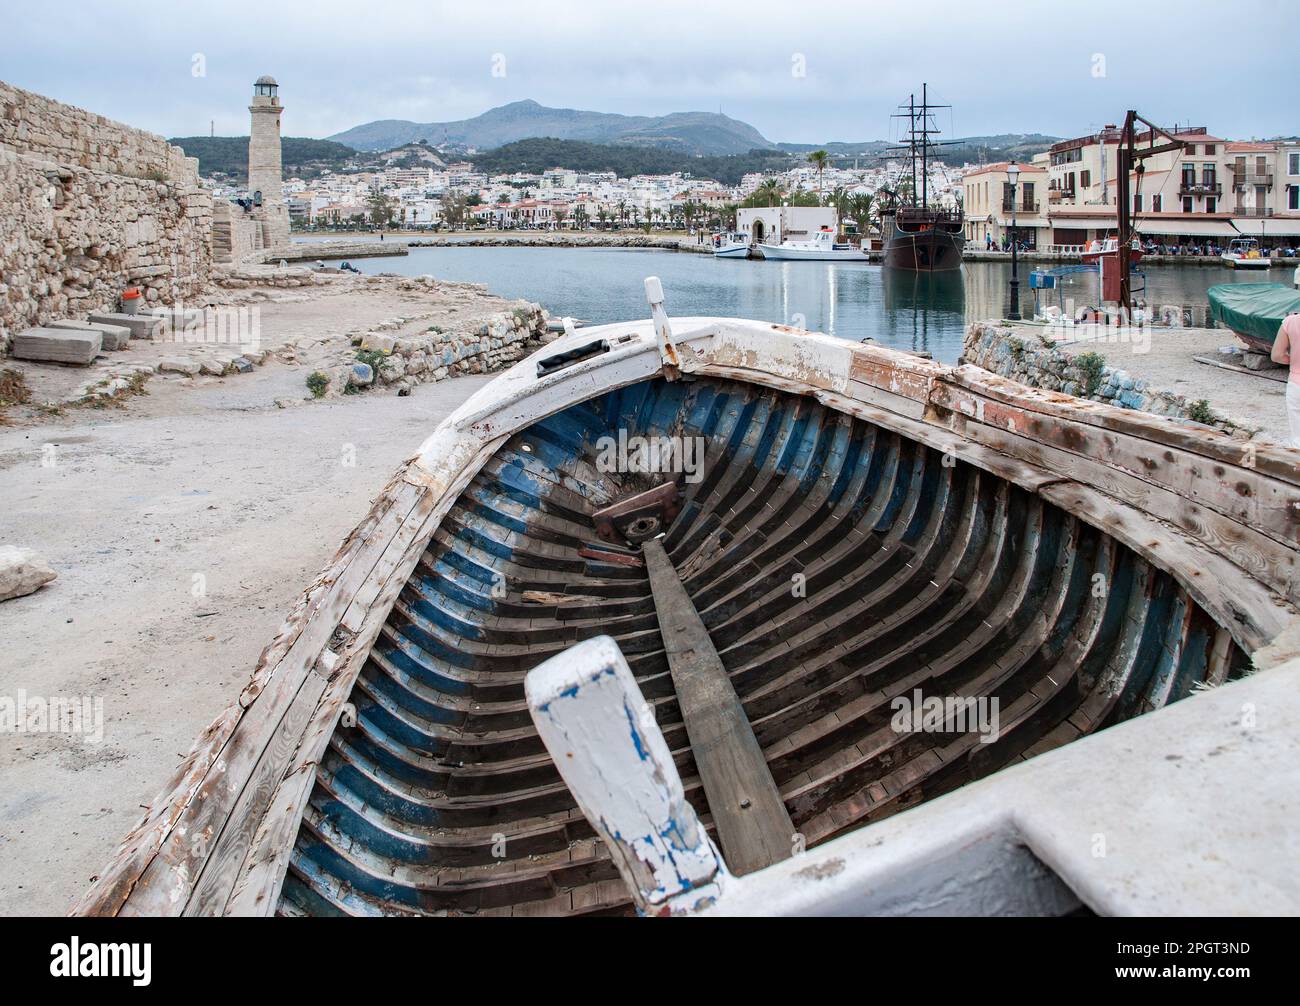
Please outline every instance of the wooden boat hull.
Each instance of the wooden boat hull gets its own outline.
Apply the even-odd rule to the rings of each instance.
[[[402,469],[266,653],[241,701],[211,729],[78,909],[90,914],[592,914],[628,912],[630,895],[542,746],[522,698],[525,672],[580,639],[613,635],[651,704],[696,809],[707,815],[639,551],[601,538],[595,511],[665,481],[651,473],[608,470],[603,437],[699,437],[705,446],[698,480],[675,479],[682,496],[662,543],[732,680],[794,825],[810,846],[898,812],[1009,765],[1238,674],[1294,615],[1297,482],[1290,454],[1263,447],[1245,468],[1236,442],[1061,395],[1030,391],[987,374],[755,322],[682,319],[670,370],[650,325],[608,326],[567,337],[538,355],[569,353],[576,362],[543,376],[526,360],[467,402]],[[998,701],[999,732],[899,730],[895,701],[918,693]],[[1248,492],[1196,494],[1197,516],[1177,532],[1169,522],[1188,512],[1187,479],[1209,460]],[[574,351],[595,338],[608,347],[592,356]]]
[[[924,230],[903,229],[896,224],[890,224],[887,228],[887,236],[884,243],[883,262],[886,267],[906,271],[929,272],[942,272],[960,269],[965,241],[962,233],[938,225]]]

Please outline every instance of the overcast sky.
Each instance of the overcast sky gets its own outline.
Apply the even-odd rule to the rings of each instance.
[[[547,105],[646,115],[692,110],[721,111],[750,123],[772,141],[812,142],[886,138],[892,107],[927,80],[934,98],[954,104],[950,123],[956,136],[1022,131],[1074,136],[1119,119],[1132,106],[1161,124],[1190,123],[1234,139],[1299,133],[1300,5],[1296,0],[1089,0],[1083,3],[976,0],[856,0],[848,2],[553,0],[396,3],[381,0],[190,3],[64,0],[11,8],[0,36],[0,79],[168,136],[203,134],[245,135],[252,81],[267,72],[280,81],[285,135],[321,137],[381,117],[435,122],[466,118],[508,101],[531,98]]]

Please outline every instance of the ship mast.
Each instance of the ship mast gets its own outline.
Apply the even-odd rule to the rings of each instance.
[[[911,173],[912,179],[911,196],[914,206],[916,197],[917,187],[916,154],[915,138],[916,134],[915,125],[915,112],[914,93],[909,98],[909,137],[908,141],[910,150]]]
[[[928,138],[928,114],[927,110],[928,88],[928,83],[923,82],[923,97],[921,109],[922,141],[922,171],[921,206],[924,210],[928,205],[928,162],[927,158]]]

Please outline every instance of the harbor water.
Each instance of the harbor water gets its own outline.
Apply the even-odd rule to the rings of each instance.
[[[670,315],[732,316],[794,325],[856,341],[871,339],[888,347],[929,352],[938,360],[952,364],[959,356],[967,323],[1006,315],[1009,304],[1009,262],[965,262],[960,272],[925,274],[896,271],[865,263],[716,259],[711,256],[635,248],[479,247],[414,247],[408,256],[354,260],[354,265],[365,273],[429,274],[444,280],[483,283],[496,295],[538,302],[554,316],[570,316],[590,325],[649,317],[642,280],[654,274],[662,279]],[[1203,265],[1160,265],[1147,270],[1145,299],[1153,307],[1176,304],[1204,309],[1210,285],[1233,282],[1290,282],[1289,267],[1251,274]],[[1079,307],[1097,304],[1096,274],[1072,277],[1064,292]],[[1031,318],[1035,301],[1027,279],[1033,266],[1020,265],[1022,314]]]

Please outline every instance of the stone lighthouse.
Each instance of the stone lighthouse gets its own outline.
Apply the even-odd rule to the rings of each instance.
[[[280,117],[283,110],[278,97],[278,84],[273,77],[264,74],[255,81],[252,103],[249,107],[251,115],[248,168],[248,186],[254,218],[261,224],[261,246],[265,248],[281,248],[289,244],[289,217],[282,190],[281,141]]]

